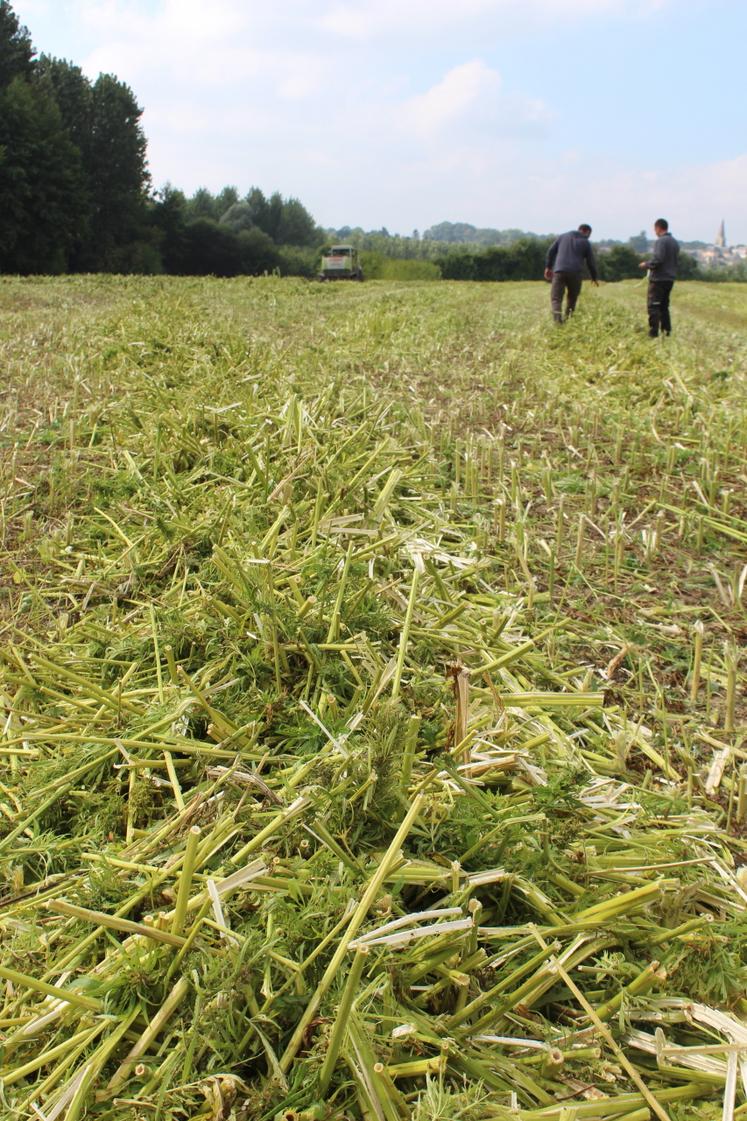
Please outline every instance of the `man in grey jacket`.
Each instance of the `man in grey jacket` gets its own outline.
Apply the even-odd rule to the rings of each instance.
[[[581,290],[583,269],[586,263],[594,285],[598,285],[596,264],[590,242],[591,227],[583,222],[576,230],[570,231],[558,237],[549,248],[546,259],[544,273],[545,279],[551,281],[551,305],[555,323],[563,323],[562,295],[566,294],[566,319],[573,314]]]
[[[647,305],[649,328],[649,337],[656,338],[660,330],[668,337],[671,333],[671,320],[669,306],[670,296],[676,276],[677,265],[679,253],[679,244],[669,232],[667,219],[658,218],[653,226],[656,237],[651,258],[640,263],[640,267],[649,270],[649,282],[647,296]]]

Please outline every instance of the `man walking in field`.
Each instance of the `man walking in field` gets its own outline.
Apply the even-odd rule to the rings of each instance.
[[[556,323],[563,323],[563,297],[566,293],[565,319],[569,318],[574,312],[581,289],[583,268],[587,264],[593,284],[598,287],[598,279],[595,259],[590,242],[591,227],[583,222],[576,230],[570,231],[558,237],[549,248],[546,259],[544,275],[546,280],[551,281],[551,304],[553,316]]]
[[[649,269],[649,282],[647,296],[647,306],[650,338],[658,337],[660,329],[665,336],[671,335],[671,321],[669,307],[670,296],[676,276],[677,265],[679,253],[679,244],[669,232],[667,219],[658,218],[653,226],[656,237],[651,258],[640,263],[639,268]]]

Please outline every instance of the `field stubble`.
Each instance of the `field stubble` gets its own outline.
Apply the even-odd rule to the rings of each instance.
[[[673,339],[650,342],[642,331],[643,289],[625,284],[585,293],[577,320],[554,330],[542,285],[317,285],[271,279],[239,281],[85,279],[0,282],[0,638],[0,980],[0,1080],[9,1117],[164,1119],[494,1118],[505,1121],[731,1117],[747,1075],[746,964],[747,761],[743,683],[747,314],[739,286],[678,285]]]

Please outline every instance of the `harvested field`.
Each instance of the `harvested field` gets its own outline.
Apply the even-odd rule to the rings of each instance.
[[[560,330],[550,324],[546,287],[535,284],[318,285],[299,281],[87,278],[19,281],[0,279],[0,1097],[4,1117],[113,1121],[489,1121],[706,1121],[747,1115],[747,699],[744,692],[747,560],[747,288],[687,283],[674,288],[674,338],[650,341],[644,333],[644,289],[633,282],[583,292],[579,316]]]

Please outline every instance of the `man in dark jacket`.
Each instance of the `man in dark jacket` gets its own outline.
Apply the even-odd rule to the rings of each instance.
[[[658,218],[653,226],[656,237],[651,258],[640,263],[640,267],[649,270],[649,281],[647,297],[647,305],[649,328],[649,337],[656,338],[660,330],[668,337],[671,333],[671,321],[669,307],[670,296],[676,276],[677,264],[679,253],[679,244],[669,232],[667,219]]]
[[[581,289],[584,264],[587,264],[593,283],[598,285],[596,264],[590,242],[591,227],[587,224],[581,224],[577,230],[570,231],[558,237],[550,247],[547,254],[544,273],[545,279],[551,281],[551,305],[554,319],[558,324],[563,322],[562,301],[566,292],[566,318],[573,314]]]

